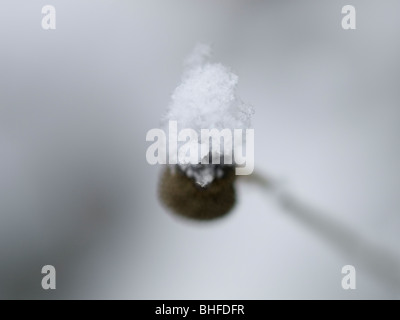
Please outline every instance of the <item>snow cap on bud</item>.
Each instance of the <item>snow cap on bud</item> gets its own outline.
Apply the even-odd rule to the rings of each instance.
[[[238,129],[248,129],[250,125],[250,120],[253,113],[253,108],[243,103],[237,95],[238,76],[233,73],[226,67],[219,63],[210,63],[211,49],[209,45],[198,44],[191,55],[186,59],[184,72],[181,83],[175,90],[164,121],[177,121],[177,131],[188,128],[196,131],[198,137],[197,144],[198,150],[205,150],[201,140],[201,130],[204,129],[221,131],[225,129],[233,130]],[[223,172],[219,170],[210,170],[208,166],[201,170],[192,171],[193,164],[182,163],[178,162],[178,166],[188,177],[193,178],[196,183],[204,187],[210,184]],[[223,158],[232,156],[232,149],[225,149],[222,142],[220,150],[213,149],[210,144],[206,146],[209,150],[207,157],[224,159]],[[168,147],[177,149],[169,151],[176,154],[185,141],[179,141],[176,145]],[[197,163],[202,163],[201,152]],[[245,138],[241,142],[245,149]],[[236,148],[231,140],[233,149]]]

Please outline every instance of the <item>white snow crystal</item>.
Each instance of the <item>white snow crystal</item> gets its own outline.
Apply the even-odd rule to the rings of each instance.
[[[200,150],[201,144],[200,138],[201,129],[231,129],[233,135],[233,129],[247,129],[250,125],[250,120],[253,113],[252,107],[243,103],[237,95],[238,76],[233,73],[226,67],[219,63],[211,63],[209,60],[211,56],[211,49],[209,45],[202,44],[198,44],[191,55],[186,59],[185,63],[186,69],[183,74],[181,84],[177,87],[172,95],[172,100],[169,106],[165,120],[170,121],[177,121],[178,127],[178,132],[183,129],[188,128],[194,129],[198,134],[199,139],[198,144]],[[179,163],[181,169],[185,171],[187,175],[194,178],[196,182],[203,186],[205,186],[221,175],[221,168],[206,165],[198,166],[189,165],[186,163]],[[177,147],[179,151],[179,147],[186,142],[178,142]]]

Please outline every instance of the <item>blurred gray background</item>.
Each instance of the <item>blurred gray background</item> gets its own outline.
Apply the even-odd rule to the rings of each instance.
[[[337,221],[373,244],[388,251],[395,261],[399,255],[400,191],[400,89],[399,1],[193,1],[2,0],[0,9],[0,298],[77,299],[367,299],[399,299],[400,290],[378,276],[385,268],[370,272],[366,262],[359,264],[357,259],[295,219],[276,203],[274,195],[253,184],[237,182],[238,204],[230,215],[215,222],[199,223],[182,220],[165,210],[157,199],[157,185],[161,167],[147,165],[145,156],[147,131],[158,126],[180,77],[184,59],[198,41],[214,44],[214,60],[230,67],[239,77],[239,95],[254,107],[256,171],[284,181],[285,188],[301,200],[319,209],[318,215]],[[49,263],[57,269],[57,290],[45,292],[41,287],[41,268]],[[357,30],[344,31],[341,27],[341,7],[348,3],[357,9]],[[343,291],[341,268],[352,263],[357,269],[357,290]],[[41,28],[42,7],[48,3],[56,8],[57,29],[46,31]]]

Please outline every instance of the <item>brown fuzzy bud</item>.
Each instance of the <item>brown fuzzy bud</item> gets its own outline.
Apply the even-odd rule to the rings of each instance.
[[[159,187],[159,193],[161,201],[174,212],[185,217],[198,220],[209,220],[221,217],[228,213],[233,207],[236,200],[234,184],[235,178],[235,169],[231,166],[223,166],[223,177],[217,178],[205,187],[201,187],[191,178],[190,178],[177,166],[174,168],[167,167],[162,174]]]

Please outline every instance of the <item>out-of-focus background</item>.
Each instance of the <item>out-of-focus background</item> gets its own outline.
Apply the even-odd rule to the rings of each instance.
[[[399,257],[400,225],[400,89],[399,1],[246,1],[154,1],[2,0],[0,8],[0,298],[153,299],[273,299],[277,298],[326,299],[399,299],[400,289],[378,277],[385,268],[372,271],[342,247],[336,247],[285,211],[268,192],[255,185],[237,181],[238,204],[230,215],[216,222],[198,223],[179,219],[162,207],[157,198],[158,177],[162,168],[147,164],[145,154],[149,143],[145,141],[147,131],[158,126],[180,77],[184,58],[198,41],[214,44],[214,59],[230,67],[239,77],[239,95],[256,109],[253,124],[255,131],[256,171],[280,179],[288,191],[319,210],[320,219],[333,219],[373,245],[387,250],[394,261]],[[57,269],[57,290],[44,291],[41,286],[41,267],[50,264]],[[346,3],[356,7],[357,29],[344,31],[341,26],[342,8]],[[342,266],[355,265],[357,272],[357,290],[342,290]],[[43,31],[41,8],[48,3],[56,8],[56,30]]]

